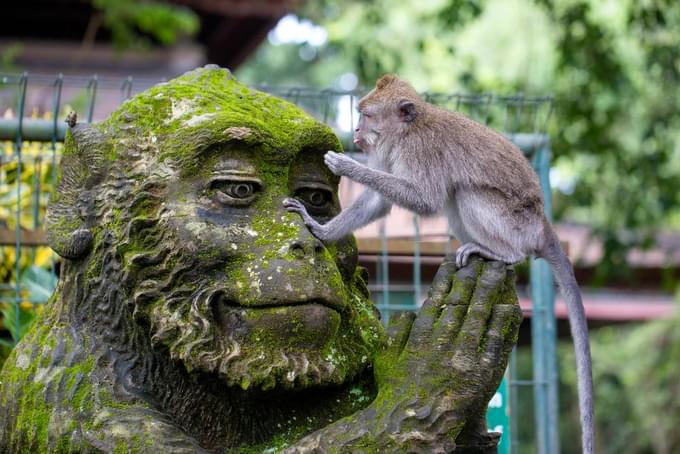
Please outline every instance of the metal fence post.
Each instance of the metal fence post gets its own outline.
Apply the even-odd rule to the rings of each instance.
[[[542,259],[532,259],[530,266],[530,283],[532,306],[532,351],[534,382],[534,410],[537,451],[541,454],[559,454],[558,388],[556,357],[556,331],[554,305],[555,297],[552,273],[547,262]],[[552,210],[549,175],[550,165],[550,143],[547,138],[536,152],[533,162],[538,174],[544,195],[544,210],[549,220],[552,216]]]

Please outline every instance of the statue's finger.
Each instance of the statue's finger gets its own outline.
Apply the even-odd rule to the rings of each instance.
[[[500,262],[486,262],[478,279],[471,299],[469,309],[462,326],[461,331],[462,336],[458,336],[457,347],[463,352],[467,354],[476,354],[482,341],[483,337],[486,332],[494,304],[503,288],[505,279],[507,275],[507,269],[506,265]]]
[[[417,316],[412,326],[408,341],[408,348],[415,350],[422,348],[431,349],[432,345],[431,337],[434,323],[439,317],[441,310],[441,305],[437,304],[432,300],[428,298],[424,303],[418,312]]]
[[[483,266],[483,262],[480,260],[475,260],[465,267],[460,269],[455,273],[450,290],[444,301],[447,304],[469,304],[474,293],[478,278]]]
[[[454,341],[462,326],[468,308],[468,304],[447,304],[443,306],[441,315],[435,324],[432,335],[433,340],[438,349],[446,351],[452,351],[454,347]]]
[[[391,318],[386,331],[388,339],[388,345],[386,353],[392,357],[398,357],[402,351],[409,337],[410,331],[416,316],[414,312],[403,312],[395,317]]]
[[[469,302],[473,293],[482,262],[481,260],[457,271],[455,262],[446,260],[440,267],[433,283],[434,294],[440,298],[442,310],[440,317],[436,322],[432,337],[439,347],[448,349],[453,347],[454,340],[459,332],[468,309]]]
[[[428,292],[429,298],[436,302],[443,302],[445,297],[448,295],[451,289],[456,269],[455,260],[449,260],[448,255],[439,267],[434,278],[431,286]]]
[[[518,304],[498,304],[494,306],[492,315],[482,345],[481,361],[487,363],[497,365],[507,361],[507,356],[516,344],[522,317],[521,309]],[[495,369],[504,370],[504,367],[497,367]]]

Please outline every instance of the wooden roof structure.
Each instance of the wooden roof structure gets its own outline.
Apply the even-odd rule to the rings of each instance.
[[[111,33],[101,25],[101,17],[88,0],[23,0],[9,3],[2,8],[3,25],[0,29],[0,49],[17,42],[20,51],[17,61],[19,66],[28,68],[37,67],[48,71],[53,69],[62,71],[69,53],[80,52],[86,43],[91,47],[98,47],[97,51],[80,58],[80,68],[97,70],[101,67],[106,70],[106,63],[121,65],[129,72],[146,64],[150,67],[159,65],[155,60],[142,57],[135,59],[135,52],[126,52],[126,57],[116,59],[116,52],[105,50],[111,39]],[[200,30],[194,40],[202,49],[204,61],[192,62],[194,66],[198,64],[213,63],[233,69],[239,66],[261,43],[280,18],[292,11],[300,2],[296,0],[171,0],[167,2],[186,7],[194,11],[200,19]]]

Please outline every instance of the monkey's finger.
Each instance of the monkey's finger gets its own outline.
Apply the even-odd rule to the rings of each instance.
[[[284,206],[288,211],[300,213],[301,214],[306,213],[306,209],[302,203],[297,200],[293,199],[286,199],[283,203]]]
[[[410,331],[416,316],[414,312],[403,312],[395,317],[391,318],[386,332],[388,339],[388,345],[386,353],[393,358],[397,358],[402,351],[409,337]]]
[[[337,168],[337,167],[339,160],[336,156],[330,156],[326,155],[324,158],[324,162],[328,168],[333,169]]]
[[[502,290],[502,283],[506,277],[507,273],[505,264],[498,262],[485,262],[473,293],[468,312],[460,332],[465,336],[458,336],[457,344],[457,348],[463,352],[472,355],[476,355],[481,344],[488,325],[496,298],[494,298],[495,294]]]

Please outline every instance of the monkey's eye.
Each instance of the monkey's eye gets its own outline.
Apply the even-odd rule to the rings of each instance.
[[[317,214],[321,214],[330,208],[333,199],[330,191],[325,189],[312,187],[304,187],[296,190],[295,197],[302,201],[311,211]]]
[[[209,191],[220,203],[233,206],[245,206],[250,204],[256,198],[258,193],[261,189],[261,182],[253,180],[237,180],[226,178],[215,178],[210,181]]]

